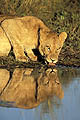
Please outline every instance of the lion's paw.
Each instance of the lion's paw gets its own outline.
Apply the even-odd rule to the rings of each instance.
[[[15,59],[22,62],[29,62],[29,58],[25,56],[21,57],[23,56],[20,56]]]

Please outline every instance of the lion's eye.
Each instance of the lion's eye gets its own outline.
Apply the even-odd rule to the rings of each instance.
[[[48,51],[50,51],[50,47],[48,46],[46,46]]]
[[[50,48],[48,48],[48,51],[50,51]]]

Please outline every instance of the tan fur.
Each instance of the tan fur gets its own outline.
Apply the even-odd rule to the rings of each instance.
[[[32,50],[38,48],[41,54],[41,55],[45,57],[46,61],[48,61],[50,63],[56,63],[58,60],[58,56],[60,52],[64,42],[67,36],[68,35],[64,32],[62,32],[58,37],[56,33],[51,32],[51,30],[39,19],[35,17],[31,16],[27,16],[25,17],[20,17],[7,19],[2,22],[1,26],[6,34],[7,39],[8,37],[9,42],[13,47],[14,55],[15,53],[16,60],[23,61],[28,61],[28,59],[24,53],[24,51],[25,51],[30,59],[36,61],[37,59],[37,58],[34,54]],[[6,52],[8,53],[10,50],[10,49]]]

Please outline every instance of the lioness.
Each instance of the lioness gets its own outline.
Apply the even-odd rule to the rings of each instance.
[[[45,60],[50,63],[56,63],[58,60],[58,56],[60,52],[64,42],[67,36],[66,32],[62,32],[58,37],[57,34],[53,32],[39,19],[35,17],[31,16],[27,16],[25,17],[19,17],[2,20],[4,21],[1,23],[0,32],[0,45],[0,56],[8,55],[10,51],[12,45],[14,53],[16,58],[16,60],[23,61],[23,62],[28,61],[28,58],[35,61],[37,60],[37,58],[34,53],[34,49],[38,49],[41,55],[44,56]],[[25,54],[26,52],[27,56]]]

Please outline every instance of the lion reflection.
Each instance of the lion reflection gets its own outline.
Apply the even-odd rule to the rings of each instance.
[[[49,97],[56,96],[61,99],[63,98],[64,94],[63,89],[62,91],[61,82],[60,84],[59,79],[57,74],[57,70],[55,69],[50,69],[44,70],[46,69],[41,70],[40,68],[40,70],[35,68],[34,69],[30,68],[23,69],[22,67],[22,69],[16,68],[14,71],[10,80],[10,82],[6,81],[9,83],[3,88],[3,91],[1,91],[0,98],[0,100],[10,102],[14,102],[14,107],[25,108],[33,108],[37,106],[42,102],[48,99]],[[5,70],[2,71],[6,73]],[[8,73],[8,77],[10,78],[9,75]],[[7,74],[5,74],[5,75],[6,76]],[[4,80],[3,82],[5,82]]]

